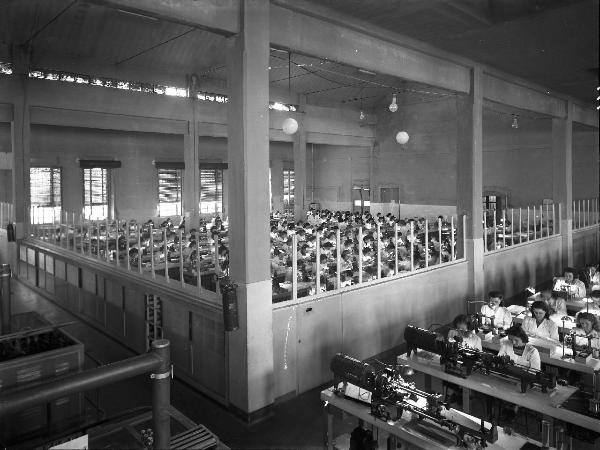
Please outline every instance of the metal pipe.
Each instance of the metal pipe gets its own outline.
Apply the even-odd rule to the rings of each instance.
[[[179,231],[178,235],[179,241],[179,252],[180,274],[180,282],[182,287],[183,287],[185,286],[184,273],[183,248],[183,232],[180,228]]]
[[[168,340],[164,339],[152,341],[152,352],[159,362],[158,366],[150,376],[152,380],[152,401],[154,440],[153,447],[156,449],[166,449],[170,448],[170,396],[172,372],[170,353],[170,344]]]
[[[156,353],[152,352],[81,372],[68,374],[19,391],[6,394],[0,396],[0,418],[39,404],[46,403],[55,399],[67,396],[74,393],[90,390],[118,381],[154,370],[162,367],[160,358]]]
[[[196,239],[196,264],[197,282],[197,286],[199,294],[200,296],[202,293],[201,277],[200,268],[200,259],[201,261],[200,254],[200,233],[198,230],[195,235]]]
[[[153,279],[154,279],[156,275],[155,276],[154,251],[154,235],[152,222],[149,226],[150,238],[150,243],[151,263],[151,274]]]
[[[0,264],[0,312],[1,316],[0,325],[0,336],[11,332],[11,269],[9,264]]]

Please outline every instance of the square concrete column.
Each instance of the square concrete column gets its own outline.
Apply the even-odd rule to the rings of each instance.
[[[300,114],[295,118],[298,122],[298,131],[294,134],[293,147],[294,169],[295,182],[294,191],[294,217],[296,221],[305,221],[306,217],[306,189],[307,167],[306,144],[307,146],[306,136],[306,132],[304,124],[304,114]],[[299,108],[301,113],[304,113],[306,96],[300,96],[299,101]]]
[[[471,299],[479,300],[483,298],[484,292],[484,258],[483,209],[482,205],[483,187],[482,111],[483,105],[482,79],[483,75],[480,67],[476,66],[471,72],[471,86],[469,94],[457,97],[457,204],[458,224],[462,223],[461,215],[467,215],[465,235],[466,248],[463,250],[468,262],[468,291]],[[457,244],[462,245],[460,234]]]
[[[572,151],[573,102],[567,101],[567,116],[564,118],[554,118],[552,121],[552,141],[553,163],[553,200],[561,205],[562,215],[560,218],[560,231],[562,238],[562,258],[563,266],[571,266],[573,263],[573,214],[572,210],[573,196],[572,170],[573,166]]]
[[[197,99],[190,99],[190,118],[187,131],[184,135],[184,160],[185,164],[183,188],[183,209],[185,213],[186,225],[187,230],[194,228],[198,229],[199,223],[200,182],[199,155],[198,121],[197,116]]]
[[[30,145],[31,127],[27,92],[28,72],[28,53],[19,49],[13,48],[13,65],[14,73],[18,80],[18,88],[14,93],[13,119],[11,123],[12,161],[12,187],[16,234],[17,239],[22,239],[28,235],[30,211]]]
[[[232,38],[232,45],[228,60],[228,153],[230,177],[229,204],[230,248],[230,275],[233,281],[238,284],[239,329],[229,333],[228,345],[229,377],[229,402],[233,410],[251,422],[263,414],[274,399],[272,308],[272,296],[270,272],[269,206],[269,76],[268,72],[270,48],[269,39],[269,0],[248,0],[241,2],[240,33]]]

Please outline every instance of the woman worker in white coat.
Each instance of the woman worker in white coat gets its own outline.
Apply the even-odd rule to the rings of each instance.
[[[536,370],[541,370],[541,360],[538,350],[532,345],[528,344],[528,337],[527,335],[520,325],[514,325],[506,330],[507,338],[502,340],[500,349],[498,355],[500,356],[507,355],[515,364]]]
[[[522,324],[522,329],[530,336],[551,339],[557,341],[559,340],[558,326],[550,319],[549,306],[542,300],[538,300],[533,303],[530,309],[531,313],[531,317],[525,317]]]
[[[510,327],[512,323],[512,316],[508,309],[503,306],[503,295],[498,291],[490,291],[488,295],[488,304],[483,305],[480,312],[488,323],[492,317],[494,320],[494,326],[500,328],[506,329]]]

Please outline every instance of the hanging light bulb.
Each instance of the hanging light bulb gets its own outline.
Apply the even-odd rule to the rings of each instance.
[[[362,109],[361,108],[359,118],[361,121],[365,119],[365,115]]]
[[[511,127],[514,129],[518,129],[519,127],[518,120],[518,116],[513,114],[513,119]]]
[[[389,110],[393,113],[397,111],[398,110],[398,106],[396,100],[396,94],[393,94],[392,101],[390,105],[389,106]]]

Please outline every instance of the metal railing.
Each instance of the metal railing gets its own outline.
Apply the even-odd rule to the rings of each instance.
[[[305,234],[293,233],[286,243],[272,243],[272,251],[277,254],[272,260],[273,299],[274,303],[331,293],[352,286],[360,285],[434,267],[440,267],[464,258],[464,234],[466,215],[458,219],[452,217],[447,221],[440,219],[431,221],[427,220],[409,221],[406,226],[376,224],[370,228],[364,226],[328,229]],[[458,245],[459,234],[461,241]]]
[[[574,230],[599,225],[599,198],[593,198],[589,199],[574,200],[572,205],[573,225]]]
[[[12,203],[8,202],[0,202],[0,227],[4,228],[10,223],[14,221],[14,207]]]
[[[221,273],[218,252],[220,238],[211,236],[210,231],[198,231],[187,233],[173,226],[165,226],[155,227],[152,221],[140,224],[135,220],[112,219],[96,220],[86,219],[80,214],[63,211],[53,217],[50,223],[31,223],[30,238],[60,247],[66,250],[74,252],[83,257],[107,264],[136,275],[161,280],[172,286],[196,290],[201,298],[207,291],[218,292],[219,287],[215,276]]]
[[[552,203],[516,208],[484,211],[483,217],[485,252],[493,252],[511,246],[519,245],[558,234],[560,234],[560,227],[561,205]]]

